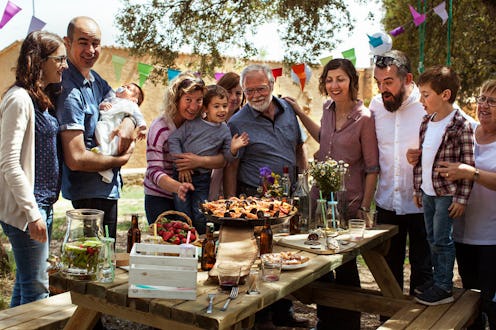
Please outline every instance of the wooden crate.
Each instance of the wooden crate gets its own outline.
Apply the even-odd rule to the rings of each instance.
[[[180,247],[175,245],[149,244],[135,243],[130,253],[129,270],[129,283],[128,296],[132,298],[156,298],[173,299],[196,300],[197,273],[198,261],[196,248],[194,257],[179,257]]]

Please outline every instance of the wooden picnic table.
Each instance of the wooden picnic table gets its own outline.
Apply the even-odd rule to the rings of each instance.
[[[317,255],[310,252],[274,245],[274,251],[296,251],[311,258],[306,267],[294,270],[283,271],[279,281],[261,284],[261,295],[246,295],[247,286],[241,284],[239,297],[231,302],[227,311],[220,310],[229,294],[218,291],[218,286],[207,281],[208,276],[207,272],[198,271],[197,300],[177,300],[128,298],[128,272],[117,268],[115,281],[110,284],[65,279],[59,274],[51,275],[50,280],[51,285],[59,289],[71,291],[72,303],[78,306],[75,312],[64,329],[90,329],[102,313],[163,329],[214,329],[247,328],[253,325],[255,313],[280,299],[292,294],[311,303],[313,299],[322,300],[322,296],[315,295],[315,290],[302,290],[327,273],[361,254],[375,278],[381,290],[379,311],[390,310],[386,315],[391,315],[404,305],[400,303],[406,299],[385,261],[382,254],[387,250],[389,239],[399,231],[395,225],[380,225],[375,228],[367,231],[364,239],[360,241],[352,248],[343,253],[328,255]],[[356,307],[356,302],[363,303],[360,292],[345,288],[340,292],[353,301],[343,303],[343,308],[350,304]],[[213,314],[206,314],[206,308],[208,303],[207,294],[212,292],[216,292]],[[327,300],[335,300],[332,294]],[[342,296],[337,295],[338,302]]]

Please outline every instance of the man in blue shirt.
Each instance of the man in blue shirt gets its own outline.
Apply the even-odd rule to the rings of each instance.
[[[76,17],[70,21],[65,39],[68,56],[68,69],[63,72],[63,78],[62,82],[63,90],[57,101],[57,114],[60,126],[64,162],[62,180],[62,194],[64,198],[71,200],[74,208],[91,208],[105,211],[103,225],[108,225],[110,237],[116,237],[117,211],[117,201],[120,196],[119,189],[121,185],[119,171],[120,167],[128,162],[134,148],[134,144],[131,139],[134,128],[133,120],[125,118],[119,128],[117,135],[120,139],[120,146],[121,154],[117,156],[107,156],[95,153],[89,150],[97,145],[94,135],[96,124],[99,118],[99,104],[111,89],[107,82],[91,69],[98,59],[101,51],[101,32],[97,23],[89,17]],[[113,168],[114,176],[112,183],[104,183],[98,172]]]
[[[224,191],[227,197],[243,193],[250,196],[256,195],[260,176],[259,172],[261,167],[268,167],[274,172],[282,175],[284,166],[288,166],[291,182],[296,183],[297,169],[304,170],[306,166],[306,161],[300,127],[293,109],[285,100],[272,96],[275,79],[270,68],[262,65],[250,65],[242,71],[240,81],[248,103],[234,115],[228,122],[232,134],[246,132],[250,138],[250,144],[240,149],[238,158],[229,164],[224,173]],[[308,320],[296,318],[292,312],[292,301],[285,299],[281,299],[270,306],[272,313],[272,323],[277,326],[304,327],[308,326]],[[268,310],[266,309],[257,314],[257,323],[268,322]]]

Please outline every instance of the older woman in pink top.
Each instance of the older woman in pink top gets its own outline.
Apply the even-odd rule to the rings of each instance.
[[[358,75],[352,63],[346,59],[333,59],[326,64],[319,79],[319,89],[322,94],[331,97],[323,106],[323,113],[320,126],[312,121],[301,109],[293,98],[286,98],[293,106],[302,123],[314,139],[319,142],[320,146],[315,160],[322,161],[329,157],[338,160],[342,160],[349,164],[349,174],[346,178],[346,195],[348,206],[347,218],[362,217],[361,213],[369,211],[375,190],[379,168],[378,147],[374,121],[370,111],[364,106],[362,101],[357,99],[358,89]],[[316,329],[337,328],[360,329],[360,317],[359,313],[335,309],[318,305],[317,312],[319,319]],[[336,283],[361,286],[355,261],[351,261],[336,270]],[[318,192],[317,188],[313,187],[311,196],[316,197]]]

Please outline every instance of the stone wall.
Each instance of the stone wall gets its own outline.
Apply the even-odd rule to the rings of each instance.
[[[137,58],[130,56],[126,49],[115,47],[104,47],[99,60],[93,68],[115,88],[126,82],[139,82],[139,76],[137,72],[137,62],[152,63],[148,58]],[[326,99],[318,93],[318,78],[321,73],[322,67],[312,69],[312,76],[303,93],[300,87],[293,82],[288,74],[277,78],[274,90],[275,95],[291,96],[297,99],[300,104],[309,106],[310,114],[314,121],[319,122],[322,112],[322,104]],[[15,73],[14,69],[20,48],[21,42],[17,41],[6,48],[0,51],[0,92],[1,94],[15,81]],[[144,85],[145,100],[141,107],[143,113],[148,124],[161,114],[162,102],[165,86],[160,84],[155,85],[147,81]],[[358,71],[360,75],[359,88],[359,98],[364,100],[368,104],[374,92],[374,87],[371,69],[362,69]],[[146,141],[138,141],[135,151],[125,168],[129,169],[146,167]],[[218,68],[218,72],[234,71],[239,73],[248,63],[240,59],[228,58],[222,68]],[[195,57],[182,53],[176,62],[178,69],[183,70],[195,70]],[[120,81],[117,81],[112,62],[112,55],[116,55],[127,59],[121,73]],[[306,143],[310,158],[317,149],[318,145],[310,136]],[[273,68],[283,67],[281,62],[257,62],[266,64]],[[213,77],[205,77],[206,84],[216,83]]]

